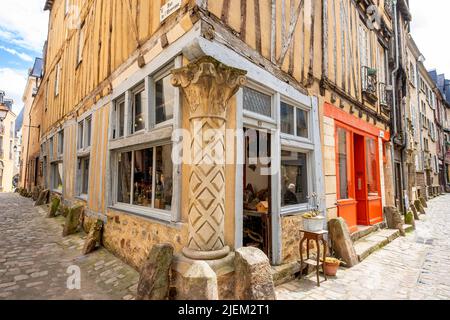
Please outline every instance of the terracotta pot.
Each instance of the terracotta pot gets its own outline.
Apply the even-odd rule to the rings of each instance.
[[[341,263],[326,263],[325,261],[324,266],[324,270],[326,275],[329,276],[335,277],[339,268],[340,264]]]

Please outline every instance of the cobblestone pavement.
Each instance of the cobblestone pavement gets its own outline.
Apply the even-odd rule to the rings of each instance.
[[[63,218],[47,219],[43,211],[33,207],[33,202],[16,194],[0,194],[0,300],[5,299],[33,300],[37,299],[52,300],[68,299],[73,300],[112,300],[133,299],[137,288],[138,273],[130,267],[104,249],[99,250],[87,256],[82,256],[81,252],[84,242],[84,235],[74,235],[66,238],[62,238],[62,226],[64,222]],[[68,278],[72,275],[68,271],[69,266],[78,266],[81,271],[81,290],[68,290],[67,285]]]
[[[427,215],[422,217],[416,224],[416,231],[404,238],[400,238],[373,254],[361,263],[353,268],[338,271],[337,278],[330,279],[317,287],[313,276],[300,280],[293,281],[277,288],[278,299],[285,300],[413,300],[450,300],[450,206],[450,195],[445,195],[429,201]]]

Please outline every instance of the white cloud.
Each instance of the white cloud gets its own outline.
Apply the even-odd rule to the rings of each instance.
[[[15,0],[13,1],[1,1],[0,20],[0,39],[1,39],[13,45],[40,53],[47,35],[48,19],[48,12],[43,12],[44,0]]]
[[[27,70],[7,68],[0,68],[0,90],[5,91],[6,97],[14,100],[13,110],[17,115],[23,106],[22,98],[24,90],[26,85],[28,72]]]
[[[25,53],[18,52],[17,50],[11,48],[7,48],[3,46],[0,46],[0,50],[3,50],[13,55],[14,55],[27,62],[32,62],[33,60],[33,58],[27,54]]]
[[[450,78],[450,61],[449,57],[450,47],[450,43],[448,40],[448,15],[450,12],[450,1],[446,0],[410,0],[410,7],[413,18],[411,33],[417,44],[420,50],[426,59],[425,64],[428,69],[437,69],[439,73],[445,73],[447,78]]]

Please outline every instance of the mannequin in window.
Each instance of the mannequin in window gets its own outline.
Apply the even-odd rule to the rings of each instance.
[[[298,204],[298,199],[295,193],[296,186],[294,184],[290,184],[288,187],[284,196],[284,203],[287,205],[294,205]]]

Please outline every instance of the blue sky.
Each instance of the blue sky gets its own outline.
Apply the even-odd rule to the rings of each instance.
[[[35,57],[42,57],[42,48],[47,35],[48,13],[43,11],[45,0],[0,0],[0,89],[6,92],[7,97],[14,100],[14,112],[19,113],[23,106],[22,99],[22,95],[25,88],[28,71],[32,66]]]

